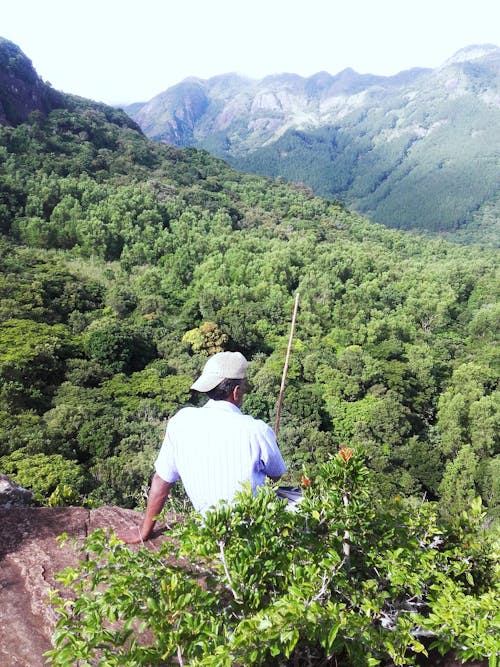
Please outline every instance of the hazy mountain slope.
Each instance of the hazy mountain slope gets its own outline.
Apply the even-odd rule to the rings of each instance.
[[[144,105],[130,107],[129,111],[150,138],[179,145],[205,148],[241,169],[307,183],[321,196],[339,198],[376,221],[388,226],[437,232],[452,232],[484,217],[486,221],[498,214],[500,127],[500,49],[491,45],[464,48],[435,70],[415,69],[390,77],[362,75],[348,69],[335,76],[322,72],[308,78],[285,74],[254,81],[231,74],[206,80],[188,79],[160,94]]]

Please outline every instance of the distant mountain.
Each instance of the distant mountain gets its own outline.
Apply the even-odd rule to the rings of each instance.
[[[232,73],[205,80],[189,78],[143,104],[135,104],[125,109],[151,138],[177,145],[203,148],[225,159],[240,169],[309,184],[321,196],[342,200],[351,207],[390,227],[456,233],[471,229],[472,240],[483,240],[491,231],[491,220],[500,217],[500,49],[492,44],[463,48],[437,69],[413,69],[388,77],[360,74],[349,68],[333,76],[323,71],[305,79],[293,74],[275,75],[256,81]]]

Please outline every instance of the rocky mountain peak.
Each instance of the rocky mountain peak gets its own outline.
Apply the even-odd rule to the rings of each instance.
[[[17,45],[4,38],[0,37],[0,124],[7,125],[17,125],[25,121],[34,110],[46,113],[55,108],[64,106],[64,96],[51,88],[49,84],[44,83],[35,70],[30,59],[25,55]]]
[[[443,67],[465,62],[479,59],[493,55],[500,56],[500,48],[492,44],[484,44],[482,45],[470,45],[459,50],[450,58],[444,62]]]

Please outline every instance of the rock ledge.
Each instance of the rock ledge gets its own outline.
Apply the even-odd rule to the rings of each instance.
[[[0,666],[5,667],[47,667],[43,653],[51,648],[50,640],[56,620],[53,610],[47,605],[46,600],[49,589],[56,587],[55,574],[66,567],[77,565],[78,554],[69,544],[62,549],[55,538],[64,532],[82,542],[92,532],[99,528],[121,530],[140,523],[141,515],[134,511],[112,507],[105,507],[93,510],[82,508],[29,508],[12,507],[0,509]],[[160,534],[147,543],[153,550],[164,539]]]

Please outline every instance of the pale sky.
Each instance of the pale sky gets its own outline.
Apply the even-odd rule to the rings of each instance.
[[[255,79],[286,71],[309,77],[320,70],[335,74],[348,66],[361,73],[390,75],[411,67],[438,67],[458,50],[468,45],[490,43],[500,46],[500,0],[114,0],[2,0],[0,7],[0,35],[16,43],[32,61],[39,75],[56,89],[112,104],[122,104],[147,100],[190,75],[204,79],[232,71]]]

